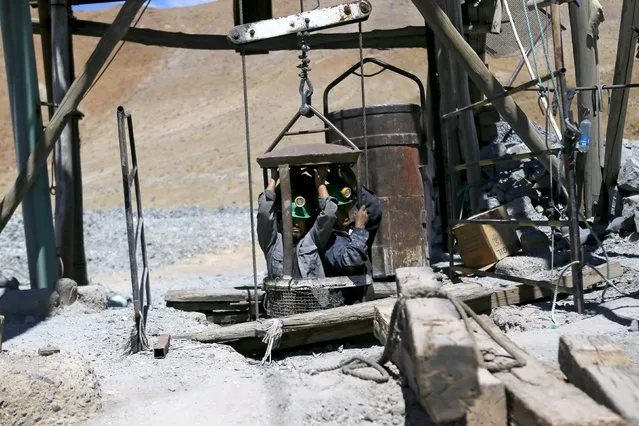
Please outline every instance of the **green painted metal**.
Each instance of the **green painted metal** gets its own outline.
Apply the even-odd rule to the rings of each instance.
[[[0,0],[0,29],[2,33],[6,71],[11,110],[13,131],[18,170],[23,170],[29,155],[43,135],[43,131],[33,37],[32,27],[28,0]],[[40,172],[38,179],[24,199],[22,205],[30,280],[32,288],[53,288],[58,277],[58,265],[55,249],[53,221],[47,174],[45,170]]]

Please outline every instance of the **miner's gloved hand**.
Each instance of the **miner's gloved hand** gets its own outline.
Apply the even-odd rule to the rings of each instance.
[[[358,228],[365,228],[369,218],[368,219],[368,214],[365,206],[361,206],[356,214],[355,219],[355,227]]]

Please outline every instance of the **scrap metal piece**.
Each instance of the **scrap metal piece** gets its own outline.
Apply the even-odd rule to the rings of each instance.
[[[60,353],[60,349],[58,347],[49,346],[38,349],[38,354],[41,356],[45,356],[43,357],[54,355],[52,354]]]
[[[168,353],[170,344],[170,336],[171,335],[167,334],[160,335],[156,344],[153,349],[154,353],[154,358],[165,358],[166,354]]]
[[[232,28],[227,37],[230,42],[237,45],[303,32],[307,32],[330,28],[342,25],[365,21],[369,18],[372,6],[368,0],[363,0],[309,11],[289,16],[239,25]]]

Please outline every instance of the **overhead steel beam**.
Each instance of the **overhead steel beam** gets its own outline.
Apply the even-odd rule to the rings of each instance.
[[[239,47],[228,42],[226,35],[202,34],[189,34],[178,32],[171,32],[142,28],[130,28],[124,39],[129,42],[153,46],[201,50],[237,50]],[[375,30],[363,33],[363,42],[369,48],[383,49],[400,48],[426,48],[426,37],[423,27],[412,26],[408,27],[386,30]],[[359,47],[358,33],[333,33],[329,34],[319,33],[312,35],[307,39],[313,50],[331,49],[355,49]],[[289,35],[273,39],[261,41],[242,46],[246,51],[281,50],[300,50],[296,35]],[[70,20],[70,29],[74,35],[93,37],[102,37],[109,25],[105,23],[81,20]],[[33,25],[35,34],[41,33],[41,25],[34,21]]]

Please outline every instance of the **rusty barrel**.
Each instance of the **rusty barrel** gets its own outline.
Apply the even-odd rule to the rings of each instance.
[[[362,150],[368,149],[361,161],[368,163],[368,176],[362,183],[379,197],[383,211],[382,221],[372,248],[373,278],[378,279],[392,278],[395,274],[395,270],[400,267],[423,266],[428,265],[428,250],[426,236],[427,228],[424,198],[424,184],[420,169],[420,147],[424,138],[422,123],[422,111],[419,106],[410,104],[370,106],[366,108],[367,143],[364,142],[362,108],[342,110],[328,114],[327,118]],[[328,132],[326,142],[339,144],[340,140],[334,132]],[[362,173],[366,174],[364,163]]]

